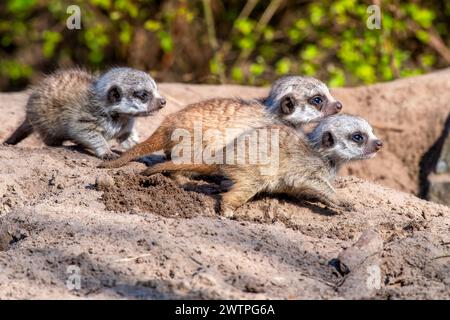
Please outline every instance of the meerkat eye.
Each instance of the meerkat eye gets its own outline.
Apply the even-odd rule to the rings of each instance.
[[[317,106],[321,105],[323,102],[323,98],[320,96],[315,96],[311,99],[311,103]]]
[[[143,102],[145,103],[146,102],[149,100],[149,96],[148,92],[144,91],[146,90],[140,90],[142,91],[138,91],[134,92],[134,96],[139,99]]]
[[[114,86],[110,88],[107,94],[107,98],[110,103],[115,103],[120,101],[121,99],[121,94],[119,88],[115,86]]]
[[[356,133],[352,135],[351,138],[353,141],[360,144],[361,143],[364,141],[364,137],[360,133]]]

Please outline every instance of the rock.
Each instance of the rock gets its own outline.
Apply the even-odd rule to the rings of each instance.
[[[437,177],[434,175],[428,179],[430,184],[429,187],[428,200],[442,204],[450,206],[450,175],[446,175],[441,177]]]
[[[369,229],[364,232],[353,246],[345,250],[339,254],[338,259],[340,263],[345,265],[350,272],[359,266],[364,260],[373,255],[379,252],[383,249],[383,241],[380,235],[376,231]]]
[[[95,186],[97,190],[102,190],[110,188],[114,186],[115,185],[115,181],[114,180],[111,176],[107,175],[97,176],[95,183]]]
[[[436,173],[439,174],[449,174],[450,172],[450,136],[448,132],[447,131],[447,136],[443,145],[441,153],[436,166]]]
[[[383,248],[383,241],[380,235],[375,231],[370,229],[365,231],[354,245],[341,252],[338,257],[340,272],[347,275],[337,290],[343,294],[346,299],[358,298],[371,298],[381,286],[381,278],[380,259],[379,255]]]
[[[65,183],[64,178],[60,176],[60,174],[56,172],[57,173],[52,173],[52,175],[48,182],[48,185],[59,190],[61,190],[65,188]]]
[[[447,119],[447,126],[444,131],[440,139],[443,143],[441,148],[436,146],[436,151],[439,152],[436,163],[433,166],[433,172],[428,177],[428,182],[429,186],[428,190],[427,199],[435,202],[450,206],[450,133],[450,116],[448,121]]]
[[[3,221],[0,221],[0,252],[9,250],[11,247],[13,245],[19,241],[24,239],[29,236],[28,232],[25,230],[13,224],[7,223],[3,223]]]

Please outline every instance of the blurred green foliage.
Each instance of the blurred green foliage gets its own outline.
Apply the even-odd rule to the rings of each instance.
[[[250,0],[246,1],[230,0],[169,0],[165,1],[141,0],[73,0],[67,1],[45,0],[3,0],[0,6],[0,90],[22,89],[40,75],[61,68],[79,66],[92,70],[102,69],[116,65],[126,65],[149,71],[160,81],[174,81],[215,83],[266,84],[284,74],[304,74],[318,77],[333,86],[365,84],[423,73],[450,65],[450,1],[414,0],[408,2],[397,0],[384,0],[374,1],[381,9],[381,28],[371,30],[365,24],[372,13],[367,10],[372,1],[340,0],[296,1],[292,0]],[[81,8],[81,30],[70,30],[66,27],[67,7],[74,4]],[[204,18],[208,12],[213,14],[209,19]]]

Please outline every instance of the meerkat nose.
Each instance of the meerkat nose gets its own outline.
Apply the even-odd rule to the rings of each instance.
[[[335,102],[335,108],[337,112],[341,111],[343,106],[342,107],[342,103],[340,101],[336,101],[338,102]]]
[[[383,144],[384,143],[380,140],[375,140],[375,146],[377,150],[380,150],[382,148]]]
[[[166,104],[166,99],[164,98],[160,98],[159,101],[160,108],[163,108]]]

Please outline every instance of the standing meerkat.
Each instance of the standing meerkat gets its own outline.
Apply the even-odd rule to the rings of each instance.
[[[223,133],[229,129],[233,130],[234,134],[227,133],[222,145],[225,145],[245,131],[255,128],[266,126],[272,124],[286,124],[290,126],[298,127],[309,122],[315,122],[325,117],[332,115],[341,111],[343,105],[331,95],[327,86],[319,80],[310,77],[289,76],[278,79],[272,86],[269,95],[261,101],[223,98],[219,99],[212,99],[189,105],[185,108],[168,116],[154,133],[146,140],[124,153],[118,159],[101,163],[98,167],[109,168],[120,167],[133,160],[163,149],[169,159],[173,147],[180,142],[172,139],[173,133],[177,130],[186,130],[193,135],[196,124],[201,124],[202,133],[211,130],[218,130]]]
[[[166,103],[165,99],[159,94],[155,81],[145,72],[129,68],[113,68],[97,77],[82,70],[74,69],[59,71],[52,75],[48,76],[37,86],[33,88],[26,107],[26,118],[20,126],[4,143],[13,145],[18,143],[34,131],[38,132],[46,145],[53,146],[59,146],[65,141],[70,140],[94,152],[97,157],[104,159],[113,159],[119,157],[109,148],[108,140],[116,139],[127,150],[138,143],[138,136],[134,125],[136,116],[147,116],[163,107]]]
[[[272,125],[264,129],[271,131],[276,130],[278,135],[278,157],[276,166],[265,163],[248,164],[248,157],[246,153],[247,161],[243,164],[236,164],[236,157],[232,160],[234,164],[228,164],[228,160],[223,164],[176,164],[172,161],[154,165],[143,172],[144,176],[157,173],[187,171],[203,174],[220,174],[230,179],[233,183],[231,189],[222,196],[221,210],[224,215],[231,216],[236,209],[259,193],[282,193],[294,196],[307,196],[315,198],[332,208],[339,209],[351,207],[347,202],[338,198],[334,189],[332,183],[340,166],[346,162],[371,158],[380,150],[383,144],[374,134],[372,128],[367,121],[359,117],[348,115],[336,115],[325,119],[307,136],[289,127],[281,125]],[[234,142],[231,146],[232,150],[237,151]],[[244,133],[250,137],[252,132]]]

